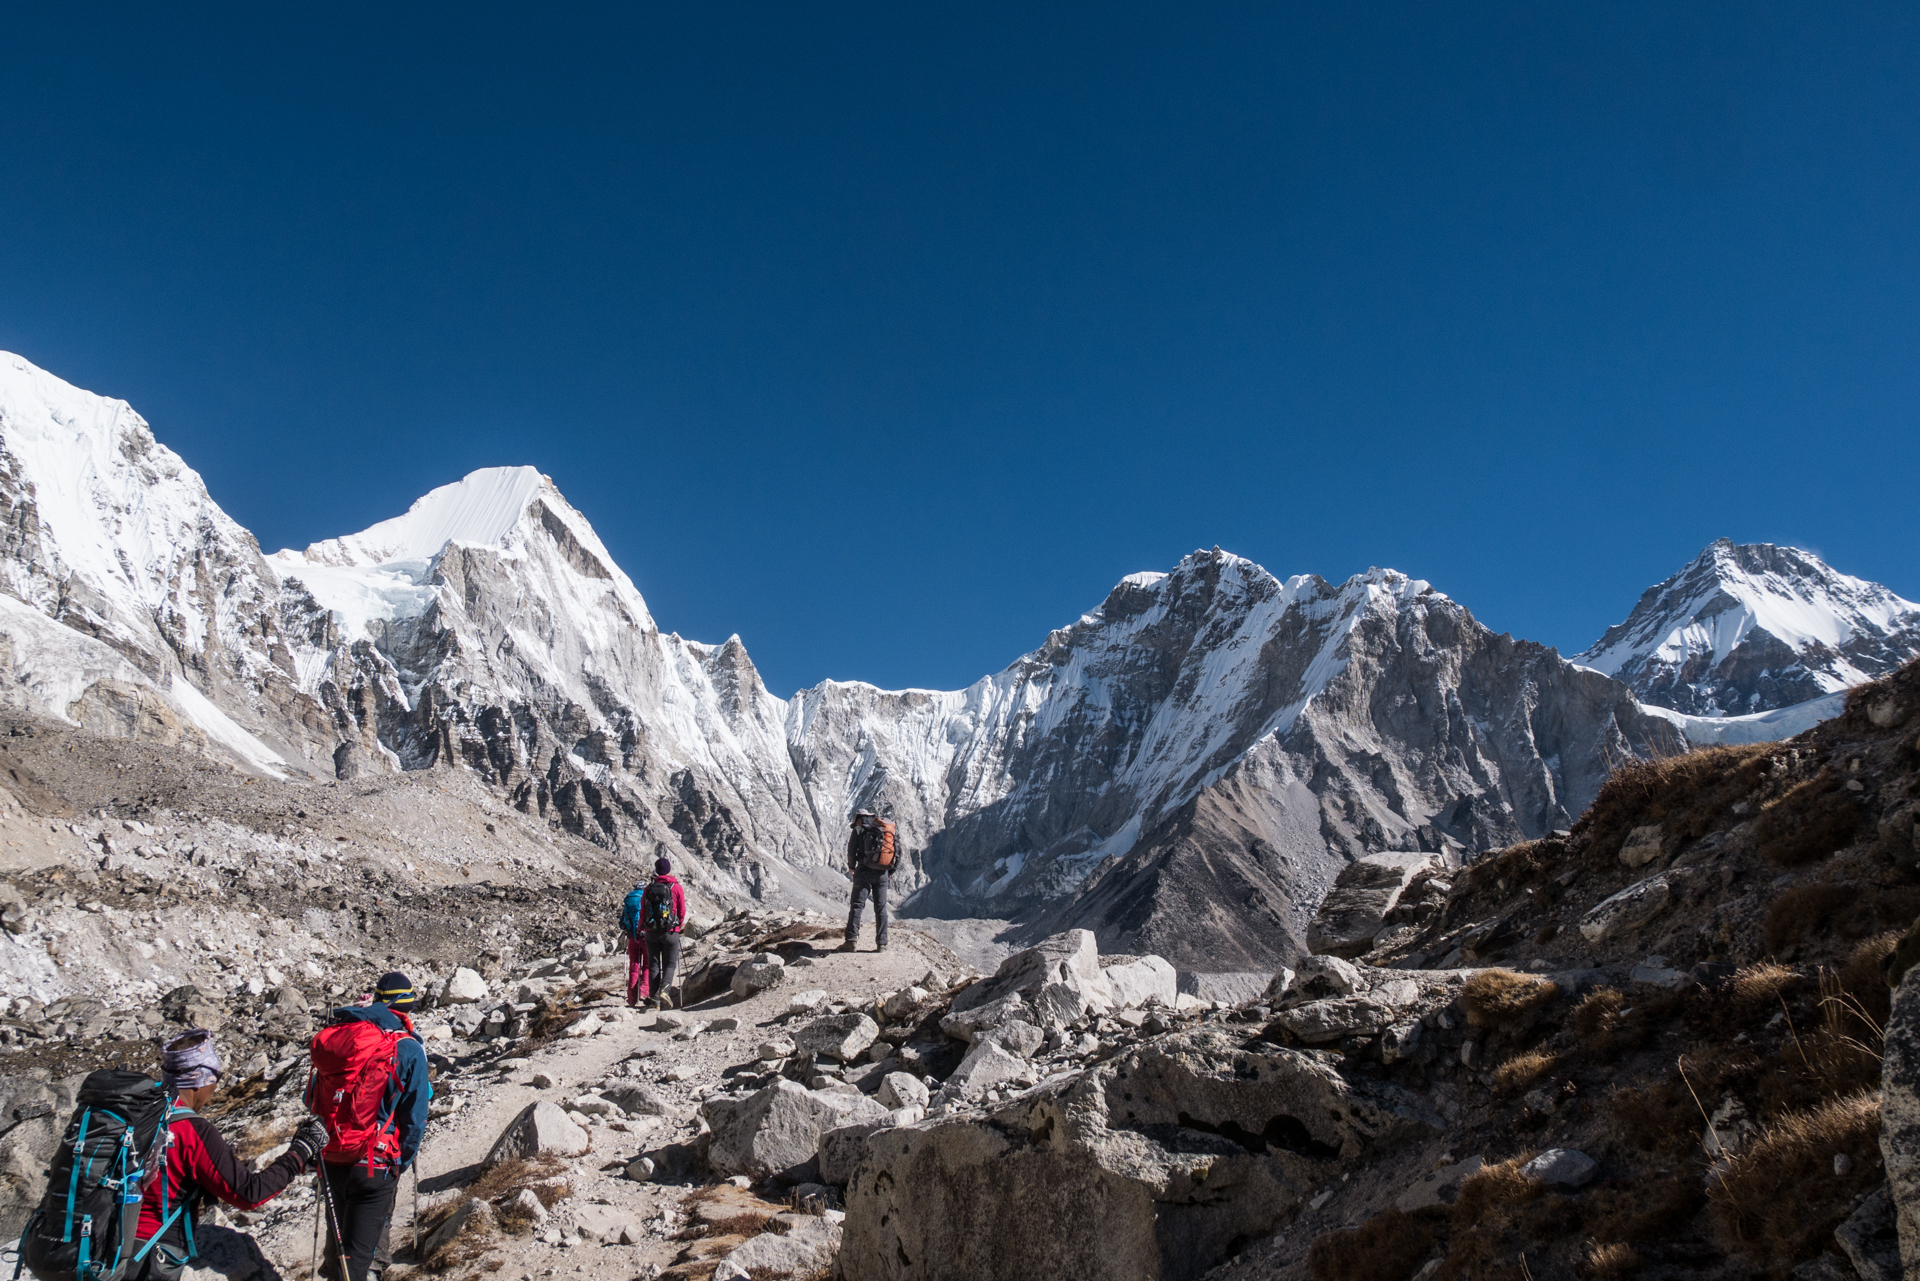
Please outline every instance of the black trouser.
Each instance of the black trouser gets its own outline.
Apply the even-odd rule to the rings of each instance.
[[[853,884],[850,909],[845,938],[848,943],[856,942],[859,931],[865,902],[868,895],[873,898],[876,921],[876,946],[887,946],[890,920],[887,898],[887,884],[890,873],[886,869],[870,868],[855,869],[852,875]]]
[[[332,1281],[341,1281],[338,1241],[345,1241],[346,1281],[365,1281],[377,1261],[381,1272],[390,1260],[389,1227],[400,1184],[400,1174],[390,1168],[370,1176],[364,1162],[345,1166],[321,1163],[324,1184],[322,1192],[327,1202],[327,1252],[321,1275]]]
[[[647,988],[654,999],[666,1003],[670,994],[669,990],[677,979],[683,935],[670,931],[647,931],[645,943],[646,953]]]

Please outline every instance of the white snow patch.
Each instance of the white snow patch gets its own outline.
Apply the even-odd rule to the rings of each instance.
[[[286,774],[286,762],[263,743],[233,721],[191,684],[181,679],[174,679],[165,695],[211,739],[263,772],[278,775]]]
[[[482,468],[453,483],[438,487],[414,502],[406,514],[377,523],[362,532],[310,545],[300,559],[328,566],[377,566],[399,561],[432,561],[452,541],[492,547],[502,544],[541,487],[544,478],[534,466]],[[277,561],[294,554],[281,551],[273,558]]]
[[[1790,738],[1840,714],[1844,710],[1846,691],[1840,691],[1787,707],[1747,715],[1720,717],[1690,715],[1652,704],[1640,703],[1639,707],[1645,713],[1662,718],[1680,729],[1694,746],[1772,742]]]

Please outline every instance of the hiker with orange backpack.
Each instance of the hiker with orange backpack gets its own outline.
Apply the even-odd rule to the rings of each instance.
[[[372,1004],[336,1008],[329,1024],[311,1040],[312,1071],[305,1104],[324,1125],[329,1140],[320,1154],[321,1190],[327,1226],[327,1256],[321,1272],[331,1281],[363,1281],[384,1271],[391,1259],[390,1222],[403,1173],[414,1163],[424,1131],[432,1092],[424,1046],[407,1015],[416,1001],[412,984],[405,975],[394,971],[380,978]]]
[[[887,897],[888,880],[897,865],[898,846],[895,825],[865,808],[852,815],[852,828],[847,847],[847,855],[852,881],[850,911],[843,944],[838,951],[855,951],[866,897],[873,899],[876,922],[876,952],[885,951],[888,945],[890,918]]]

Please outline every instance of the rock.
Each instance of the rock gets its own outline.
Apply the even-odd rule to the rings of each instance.
[[[524,1187],[511,1201],[508,1208],[518,1217],[523,1218],[536,1225],[544,1223],[548,1216],[546,1209],[534,1191]]]
[[[1113,1004],[1122,1008],[1138,1008],[1155,1002],[1170,1008],[1174,1006],[1178,995],[1178,976],[1173,966],[1158,955],[1145,955],[1124,963],[1103,968],[1101,973],[1111,987]]]
[[[1408,888],[1419,876],[1435,869],[1434,855],[1415,852],[1390,852],[1369,855],[1344,867],[1308,925],[1307,946],[1310,952],[1341,957],[1361,957],[1372,949],[1374,940]]]
[[[1042,986],[1019,1015],[1042,1027],[1071,1026],[1077,1024],[1097,1010],[1084,991],[1065,984],[1053,983]],[[961,1022],[972,1019],[978,1010],[959,1016]],[[942,1020],[942,1029],[946,1031],[946,1020]],[[981,1010],[998,1008],[990,1005]]]
[[[1389,1025],[1382,1034],[1380,1046],[1383,1061],[1389,1065],[1406,1060],[1419,1045],[1423,1024],[1415,1020]]]
[[[652,1089],[639,1082],[622,1081],[600,1090],[601,1095],[629,1115],[638,1116],[646,1115],[663,1116],[668,1115],[668,1107]]]
[[[1411,1213],[1432,1206],[1451,1203],[1454,1192],[1467,1177],[1477,1172],[1484,1164],[1483,1157],[1475,1156],[1459,1162],[1442,1166],[1432,1171],[1394,1199],[1396,1207],[1404,1213]]]
[[[428,1259],[470,1231],[478,1233],[492,1227],[493,1218],[491,1205],[486,1200],[470,1199],[461,1204],[450,1216],[424,1237],[419,1252],[419,1258]]]
[[[882,1005],[882,1012],[889,1021],[899,1021],[912,1012],[921,1002],[926,1000],[929,994],[926,988],[915,985],[891,994]]]
[[[564,1036],[571,1038],[581,1038],[591,1036],[599,1032],[607,1026],[594,1011],[587,1011],[565,1029]]]
[[[775,1061],[789,1057],[795,1053],[797,1047],[791,1039],[779,1038],[761,1044],[756,1051],[759,1060],[765,1062]]]
[[[267,1002],[279,1010],[305,1014],[310,1008],[304,994],[299,988],[291,985],[282,985],[272,990],[267,997]]]
[[[869,1137],[875,1132],[893,1126],[893,1120],[890,1115],[876,1121],[871,1120],[832,1129],[821,1133],[818,1152],[818,1168],[820,1180],[827,1185],[842,1187],[846,1185],[865,1156]]]
[[[532,1088],[545,1090],[554,1088],[558,1083],[559,1079],[545,1072],[537,1072],[530,1077],[528,1083]]]
[[[786,979],[786,966],[782,957],[771,952],[757,954],[742,962],[734,972],[729,988],[736,999],[745,999],[781,983]]]
[[[655,1161],[647,1157],[641,1156],[635,1158],[626,1165],[624,1172],[624,1177],[634,1182],[647,1182],[652,1179],[656,1169]]]
[[[851,1013],[825,1016],[814,1020],[796,1031],[793,1038],[798,1051],[816,1057],[823,1057],[845,1062],[854,1062],[878,1038],[879,1026],[865,1014]]]
[[[1290,982],[1279,993],[1270,989],[1268,995],[1284,1005],[1293,1005],[1365,992],[1367,985],[1358,968],[1342,958],[1331,956],[1310,956],[1301,961]]]
[[[1587,912],[1579,924],[1580,933],[1590,943],[1619,936],[1648,923],[1667,909],[1673,898],[1667,875],[1656,875],[1631,885],[1601,902]]]
[[[1347,997],[1313,1001],[1277,1012],[1273,1019],[1304,1044],[1317,1044],[1335,1041],[1350,1035],[1371,1035],[1386,1028],[1396,1018],[1392,1007],[1365,997]]]
[[[1661,857],[1664,829],[1662,824],[1651,824],[1633,828],[1629,833],[1619,853],[1620,861],[1630,867],[1642,867]]]
[[[1633,968],[1630,973],[1630,981],[1636,985],[1653,987],[1665,990],[1679,990],[1688,986],[1692,981],[1688,973],[1665,967],[1641,965]]]
[[[442,991],[441,1001],[448,1004],[466,1004],[483,1000],[487,994],[487,985],[478,973],[469,968],[461,967],[455,969]]]
[[[1029,1058],[1045,1043],[1046,1035],[1041,1029],[1026,1021],[1015,1019],[1001,1024],[975,1039],[976,1046],[983,1041],[991,1041],[1022,1058]]]
[[[644,1244],[647,1240],[647,1235],[645,1231],[639,1224],[629,1222],[621,1225],[617,1239],[621,1245],[636,1246]]]
[[[545,1154],[567,1157],[583,1154],[591,1146],[587,1132],[574,1123],[561,1108],[551,1102],[541,1101],[528,1106],[501,1133],[487,1159],[488,1165],[513,1156],[525,1158]]]
[[[718,1033],[737,1031],[741,1026],[739,1018],[728,1016],[724,1016],[713,1020],[708,1024],[708,1030]]]
[[[786,1008],[789,1015],[801,1015],[814,1014],[829,1003],[829,995],[826,991],[818,989],[808,989],[790,997]]]
[[[1571,1149],[1557,1148],[1545,1151],[1524,1164],[1520,1170],[1521,1175],[1544,1186],[1581,1187],[1591,1180],[1597,1172],[1598,1163],[1584,1153]]]
[[[942,1016],[940,1024],[942,1031],[956,1039],[971,1043],[983,1032],[1013,1019],[1026,1017],[1031,1010],[1021,993],[1012,992],[988,1002]],[[1076,1002],[1082,1011],[1090,1008],[1083,994],[1064,985],[1056,985],[1066,994],[1067,1007]],[[1059,1000],[1048,998],[1050,1007],[1062,1004]],[[1057,1019],[1051,1021],[1066,1022],[1079,1020]]]
[[[962,1099],[975,1099],[983,1096],[986,1092],[1019,1075],[1026,1069],[1026,1061],[991,1040],[982,1039],[975,1044],[943,1084],[943,1092]]]
[[[1884,1041],[1880,1145],[1888,1175],[1903,1263],[1909,1275],[1920,1275],[1920,966],[1906,971],[1894,993]]]
[[[1175,1032],[1127,1050],[1096,1069],[1025,1093],[984,1118],[965,1114],[874,1131],[846,1191],[847,1215],[840,1264],[844,1281],[894,1281],[904,1256],[925,1281],[988,1277],[1197,1277],[1220,1264],[1239,1243],[1266,1237],[1303,1207],[1301,1171],[1335,1160],[1352,1161],[1379,1143],[1422,1143],[1445,1126],[1411,1094],[1380,1082],[1348,1081],[1315,1053],[1262,1044],[1249,1049],[1241,1035],[1220,1026]]]
[[[729,1265],[736,1270],[736,1276],[812,1276],[832,1267],[840,1249],[843,1232],[842,1224],[811,1215],[782,1215],[781,1220],[789,1225],[781,1232],[769,1232],[753,1237],[726,1256],[714,1274],[714,1281],[726,1281],[722,1274]]]
[[[1906,1275],[1901,1261],[1900,1244],[1889,1187],[1882,1186],[1869,1195],[1854,1212],[1834,1233],[1835,1238],[1851,1262],[1860,1281],[1899,1281]]]
[[[991,1003],[1011,993],[1036,994],[1049,983],[1059,983],[1074,990],[1101,1012],[1113,1006],[1111,987],[1100,971],[1097,944],[1091,932],[1080,928],[1047,938],[1036,946],[1006,957],[991,978],[972,983],[955,997],[950,1011],[956,1015]]]
[[[587,1116],[610,1116],[620,1109],[603,1095],[590,1094],[577,1097],[569,1103],[568,1107],[572,1112]]]
[[[811,1091],[784,1078],[744,1098],[723,1096],[708,1100],[700,1109],[713,1131],[707,1160],[720,1173],[791,1179],[802,1177],[817,1158],[821,1133],[850,1123],[885,1120],[886,1108],[862,1095]]]
[[[930,1091],[924,1082],[906,1072],[891,1072],[883,1077],[875,1096],[878,1102],[887,1108],[926,1107],[930,1099]]]

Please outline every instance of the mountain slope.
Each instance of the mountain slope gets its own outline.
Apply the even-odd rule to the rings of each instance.
[[[1575,661],[1628,682],[1643,701],[1693,716],[1741,716],[1781,709],[1829,695],[1890,672],[1920,652],[1920,607],[1879,585],[1839,573],[1808,551],[1769,544],[1738,545],[1722,538],[1677,574],[1647,591],[1626,620],[1613,627]]]
[[[1190,555],[1169,574],[1131,575],[1099,607],[1008,668],[959,693],[891,695],[862,686],[829,685],[797,695],[788,723],[803,778],[845,782],[835,801],[890,807],[908,834],[932,833],[909,879],[915,908],[940,915],[1017,916],[1036,934],[1076,924],[1095,928],[1110,951],[1149,947],[1194,967],[1254,966],[1297,954],[1307,915],[1343,863],[1371,849],[1427,849],[1454,857],[1567,825],[1618,760],[1685,749],[1675,728],[1641,711],[1625,687],[1532,644],[1493,635],[1441,592],[1390,570],[1373,570],[1336,587],[1310,575],[1281,581],[1251,562],[1216,550]]]

